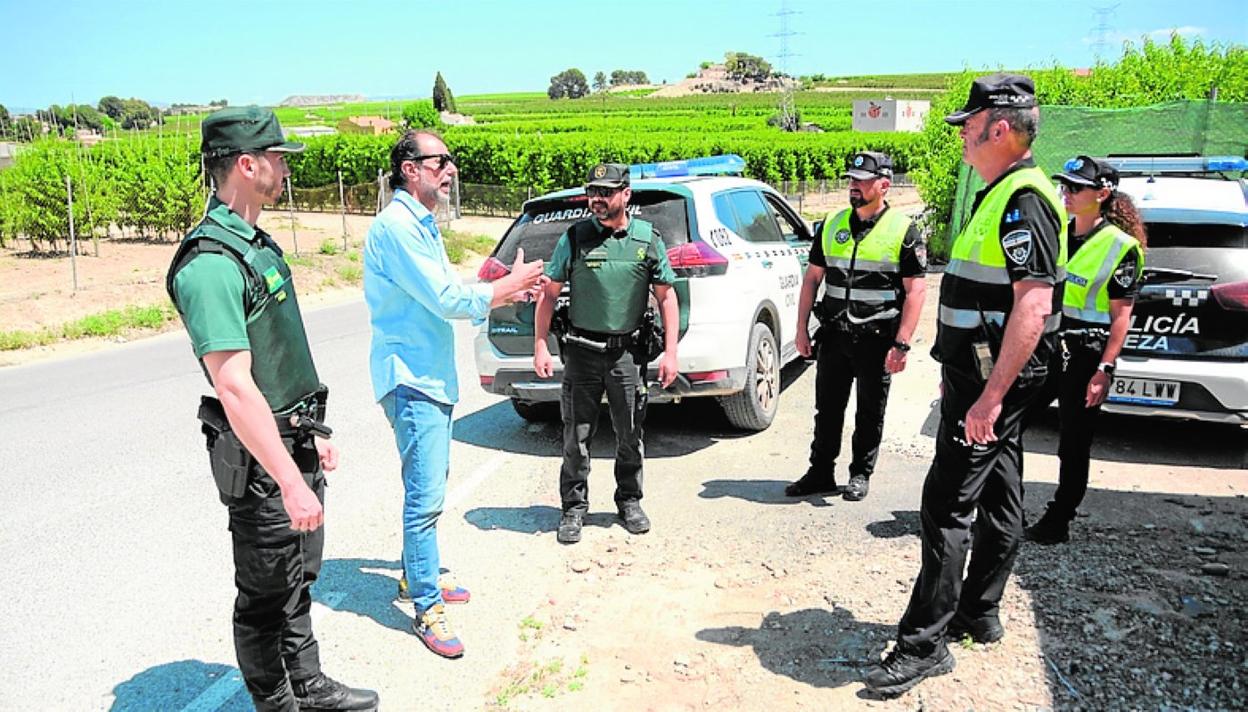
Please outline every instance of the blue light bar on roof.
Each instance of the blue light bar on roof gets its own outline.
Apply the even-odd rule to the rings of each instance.
[[[1102,160],[1122,173],[1129,174],[1199,173],[1234,172],[1248,171],[1248,159],[1234,156],[1183,157],[1167,156],[1148,157],[1143,155],[1130,157],[1110,157]],[[1072,161],[1067,161],[1066,170],[1073,170]]]
[[[724,155],[655,163],[634,164],[629,167],[631,179],[676,177],[685,176],[743,175],[745,168],[745,161],[739,155],[733,154]]]

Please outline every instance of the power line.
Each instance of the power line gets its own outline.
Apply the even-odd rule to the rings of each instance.
[[[1096,23],[1093,28],[1094,41],[1092,45],[1095,64],[1104,64],[1104,53],[1109,47],[1109,39],[1113,29],[1111,22],[1119,5],[1115,4],[1111,6],[1093,7],[1092,11]]]
[[[780,32],[768,36],[779,38],[780,49],[776,57],[779,64],[781,77],[780,126],[784,131],[796,131],[799,127],[793,87],[795,83],[789,79],[789,60],[797,55],[790,51],[790,39],[801,34],[790,29],[790,19],[801,13],[789,8],[788,0],[780,0],[780,10],[774,15],[780,19]]]

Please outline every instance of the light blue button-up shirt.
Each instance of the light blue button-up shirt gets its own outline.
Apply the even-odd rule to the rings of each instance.
[[[448,259],[434,216],[412,194],[400,189],[371,225],[364,249],[364,289],[372,328],[370,368],[375,397],[378,401],[401,384],[410,387],[441,403],[455,404],[459,396],[455,362],[454,334],[450,319],[467,318],[479,325],[489,313],[493,290],[489,284],[464,285]]]

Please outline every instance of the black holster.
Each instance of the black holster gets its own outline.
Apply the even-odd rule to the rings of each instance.
[[[254,459],[232,430],[220,401],[214,397],[202,396],[198,413],[210,458],[211,471],[222,501],[225,505],[245,496]]]
[[[644,377],[646,367],[654,359],[664,352],[665,329],[659,322],[653,309],[647,309],[637,330],[633,333],[632,340],[631,352]]]

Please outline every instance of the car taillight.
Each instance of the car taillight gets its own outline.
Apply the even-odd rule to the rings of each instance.
[[[1248,281],[1237,282],[1214,285],[1210,291],[1216,302],[1224,309],[1238,311],[1248,311]]]
[[[490,389],[494,383],[495,377],[491,375],[479,375],[480,384],[483,388]]]
[[[667,254],[672,268],[679,275],[692,277],[725,274],[729,263],[728,259],[704,242],[695,240],[675,247],[669,248]]]
[[[705,372],[690,372],[685,374],[686,378],[692,383],[703,383],[728,380],[730,373],[726,370],[716,370]]]
[[[477,274],[479,281],[484,282],[491,282],[510,274],[510,268],[495,257],[489,257],[482,265]]]

